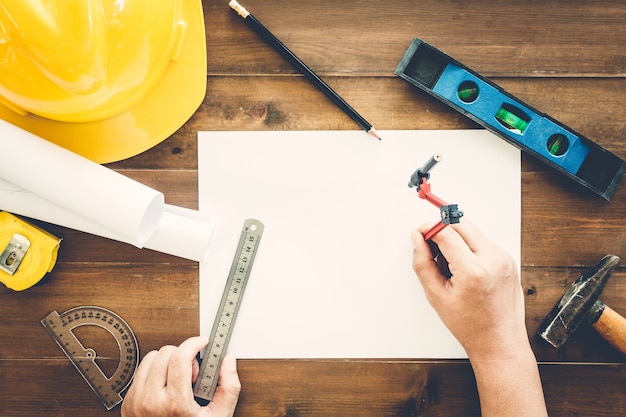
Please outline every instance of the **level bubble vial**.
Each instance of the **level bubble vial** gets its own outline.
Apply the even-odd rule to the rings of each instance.
[[[569,139],[564,135],[559,133],[551,136],[550,137],[547,142],[547,149],[550,154],[554,156],[560,156],[564,155],[567,151],[569,147]]]
[[[500,124],[509,130],[516,133],[523,134],[530,123],[530,117],[521,110],[516,107],[506,103],[505,103],[497,110],[495,117]]]
[[[475,101],[478,97],[479,91],[478,85],[473,81],[466,80],[462,82],[459,86],[457,93],[458,98],[465,103],[471,103]]]

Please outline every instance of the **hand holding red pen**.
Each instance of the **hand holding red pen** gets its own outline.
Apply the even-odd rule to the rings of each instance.
[[[535,357],[531,349],[525,325],[524,302],[523,293],[515,263],[509,255],[489,240],[473,225],[465,219],[461,223],[452,225],[440,231],[432,238],[448,261],[451,277],[444,276],[434,260],[430,249],[423,235],[431,225],[422,225],[413,234],[414,247],[413,258],[413,267],[424,289],[427,298],[443,322],[464,347],[473,367],[479,391],[483,416],[547,416]]]

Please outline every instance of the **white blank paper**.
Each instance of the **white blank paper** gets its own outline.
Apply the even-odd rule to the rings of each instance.
[[[229,347],[240,358],[465,358],[466,354],[426,301],[420,284],[411,267],[412,252],[411,233],[420,223],[439,220],[439,210],[407,186],[411,174],[437,152],[444,158],[430,173],[431,192],[449,203],[454,203],[494,241],[510,253],[519,265],[520,239],[520,151],[484,130],[459,130],[451,131],[383,131],[379,142],[361,131],[199,132],[199,210],[211,215],[216,223],[207,260],[200,264],[200,322],[202,335],[210,333],[245,218],[256,218],[266,225]]]

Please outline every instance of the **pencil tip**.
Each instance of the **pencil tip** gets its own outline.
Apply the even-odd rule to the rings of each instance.
[[[374,127],[371,127],[371,128],[367,133],[371,135],[379,140],[383,140],[382,139]]]

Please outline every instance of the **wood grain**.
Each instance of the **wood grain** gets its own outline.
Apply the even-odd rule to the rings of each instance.
[[[479,128],[475,124],[392,74],[413,37],[421,37],[491,79],[536,108],[554,117],[625,159],[623,92],[626,88],[626,3],[603,1],[506,1],[404,0],[343,2],[320,0],[294,3],[281,0],[250,0],[241,3],[379,130]],[[52,310],[60,312],[81,305],[97,305],[111,309],[124,318],[135,331],[142,355],[165,344],[174,344],[199,333],[198,263],[32,220],[63,239],[58,263],[43,283],[19,294],[0,287],[0,415],[5,416],[119,416],[119,407],[108,413],[38,321]],[[525,296],[528,333],[538,360],[551,416],[623,416],[626,405],[626,358],[604,341],[590,326],[583,326],[562,348],[554,349],[534,335],[542,320],[576,278],[608,252],[626,259],[626,186],[622,185],[609,203],[597,198],[528,155],[522,155],[522,229],[521,278]],[[203,0],[207,47],[207,86],[205,100],[191,119],[166,141],[139,155],[107,166],[163,192],[168,203],[198,209],[197,132],[203,130],[358,130],[357,126],[257,36],[227,5],[227,0]],[[471,366],[465,361],[407,359],[403,360],[243,360],[238,363],[243,388],[236,416],[479,416],[479,404]],[[626,314],[626,269],[622,260],[602,293],[602,300],[618,313]],[[99,332],[85,332],[80,336],[96,347],[103,368],[113,368],[118,360],[114,341]]]

